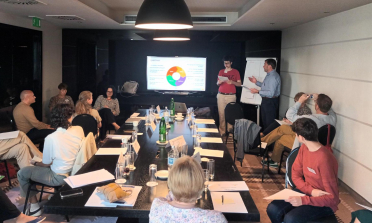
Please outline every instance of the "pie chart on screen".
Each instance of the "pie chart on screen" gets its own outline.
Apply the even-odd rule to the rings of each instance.
[[[180,86],[185,82],[186,78],[186,74],[184,70],[181,67],[175,66],[171,68],[170,68],[167,73],[167,79],[168,83],[172,85],[173,86]]]

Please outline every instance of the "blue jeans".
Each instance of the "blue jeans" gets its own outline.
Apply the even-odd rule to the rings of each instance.
[[[319,207],[308,205],[304,205],[297,207],[292,206],[289,202],[285,202],[284,200],[274,200],[269,204],[267,209],[267,213],[272,223],[283,223],[281,222],[290,223],[305,223],[309,221],[324,217],[329,216],[334,214],[333,210],[329,207]]]

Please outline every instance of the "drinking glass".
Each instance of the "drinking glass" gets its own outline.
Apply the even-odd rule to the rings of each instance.
[[[115,170],[116,174],[116,178],[117,180],[119,179],[123,179],[124,169],[124,165],[122,164],[117,163],[116,168],[116,172]]]
[[[204,188],[206,192],[207,191],[209,180],[209,173],[208,169],[203,169],[204,184]]]
[[[135,142],[137,139],[137,131],[133,131],[132,134],[132,142]]]
[[[155,164],[150,164],[149,169],[149,174],[150,178],[149,182],[156,182],[156,175],[155,175],[157,171],[157,165]]]
[[[129,157],[130,155],[129,164],[129,168],[131,171],[134,170],[135,166],[134,168],[135,154],[135,152],[133,151],[129,151],[131,152],[128,152]]]
[[[181,157],[186,156],[187,156],[188,150],[188,145],[184,145],[179,148],[181,152]]]
[[[211,180],[215,179],[214,178],[215,170],[215,160],[213,159],[209,159],[207,164],[207,168],[209,172],[210,181]]]
[[[130,170],[129,166],[130,162],[130,155],[126,155],[124,156],[125,160],[124,171],[124,175],[127,176],[130,174]]]
[[[198,128],[194,123],[192,130],[193,131],[192,134],[196,136],[197,134]]]
[[[196,134],[195,141],[195,147],[201,147],[201,135],[200,134]]]
[[[146,120],[145,125],[150,125],[151,124],[150,119],[150,115],[146,115]]]

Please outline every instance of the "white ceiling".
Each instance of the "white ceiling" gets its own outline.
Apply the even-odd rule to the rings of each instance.
[[[184,0],[189,8],[192,15],[214,14],[217,15],[228,15],[228,20],[229,24],[219,25],[195,24],[194,30],[281,30],[321,18],[344,11],[367,4],[372,3],[372,0]],[[134,29],[134,25],[120,25],[123,21],[125,15],[131,15],[136,14],[143,0],[40,0],[48,5],[41,4],[35,5],[14,5],[2,2],[0,1],[0,11],[24,17],[31,16],[37,16],[43,18],[42,22],[47,21],[63,28],[98,29]],[[84,21],[62,21],[55,19],[46,17],[46,15],[75,15],[85,19]]]

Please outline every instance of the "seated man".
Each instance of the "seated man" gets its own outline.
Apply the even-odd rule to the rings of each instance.
[[[74,103],[71,97],[67,95],[67,90],[68,86],[64,83],[58,84],[59,94],[51,98],[49,104],[49,108],[50,112],[57,104],[68,104],[72,107],[74,107]]]
[[[332,100],[328,96],[324,94],[313,94],[313,98],[315,103],[315,108],[316,114],[308,115],[297,115],[298,111],[301,106],[309,97],[309,95],[303,94],[295,104],[287,110],[286,117],[290,120],[295,121],[300,118],[308,118],[313,120],[319,128],[327,124],[336,125],[336,115],[331,108],[332,104]],[[266,142],[268,146],[275,142],[274,148],[271,157],[269,164],[273,167],[278,167],[278,162],[280,162],[281,155],[285,147],[291,148],[295,140],[295,133],[292,131],[291,126],[286,125],[282,125],[271,132],[260,140],[263,142]]]
[[[294,122],[292,128],[300,142],[303,143],[299,150],[297,157],[292,166],[292,180],[295,186],[295,190],[305,194],[305,196],[298,196],[290,197],[286,200],[275,200],[270,203],[267,209],[267,214],[273,223],[290,222],[305,222],[332,215],[338,210],[339,199],[338,180],[337,174],[338,172],[338,166],[337,161],[333,155],[328,149],[318,142],[318,127],[314,121],[308,118],[301,118]]]
[[[33,143],[37,142],[41,142],[40,149],[42,151],[43,144],[45,137],[55,131],[50,126],[44,123],[39,121],[35,116],[33,108],[30,105],[35,102],[36,97],[35,97],[33,92],[29,90],[25,90],[20,93],[21,102],[14,108],[13,113],[14,119],[17,126],[18,130],[22,131],[27,134],[27,135]]]
[[[11,139],[6,139],[0,140],[0,160],[4,160],[12,158],[16,158],[18,164],[21,169],[27,166],[30,166],[30,162],[32,158],[31,155],[34,156],[41,158],[43,157],[43,155],[27,136],[26,134],[20,131],[18,137]]]

